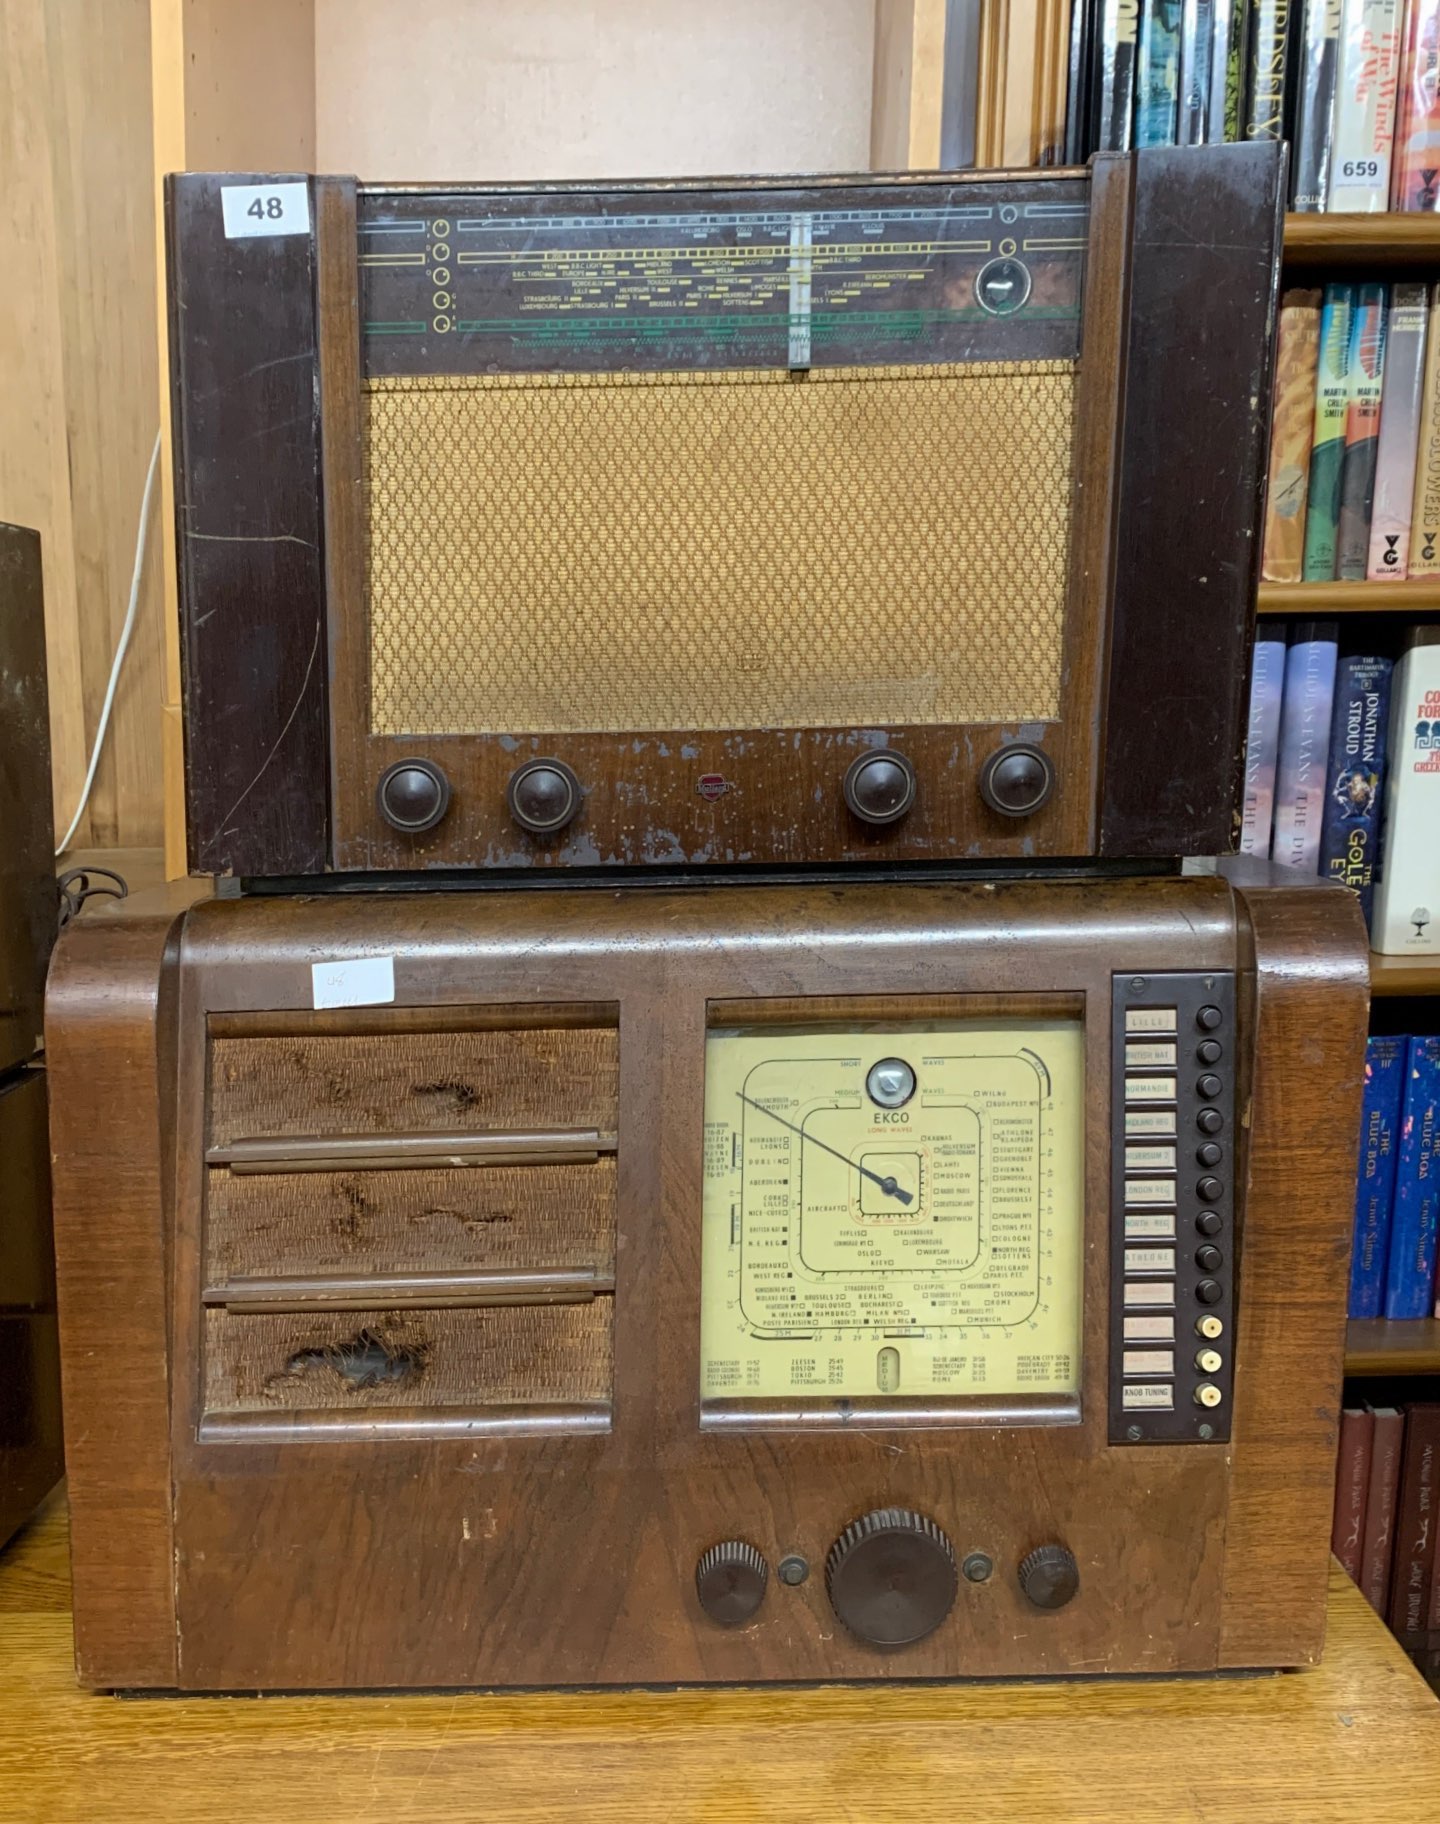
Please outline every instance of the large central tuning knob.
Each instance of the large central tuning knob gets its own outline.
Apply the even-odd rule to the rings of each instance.
[[[863,1640],[882,1647],[898,1647],[923,1639],[945,1619],[954,1601],[958,1582],[954,1552],[944,1532],[930,1518],[909,1510],[886,1508],[869,1512],[846,1527],[832,1547],[826,1562],[826,1586],[835,1613],[849,1630]]]

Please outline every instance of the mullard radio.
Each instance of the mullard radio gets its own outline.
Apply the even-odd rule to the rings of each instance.
[[[87,1685],[199,1689],[770,1681],[1178,1671],[1304,1664],[1320,1653],[1367,965],[1354,897],[1253,863],[1182,872],[1174,858],[1227,848],[1234,814],[1277,233],[1276,151],[1251,147],[1097,160],[1088,173],[485,191],[240,176],[173,179],[170,218],[190,855],[224,890],[85,915],[62,941],[48,998],[79,1674]]]

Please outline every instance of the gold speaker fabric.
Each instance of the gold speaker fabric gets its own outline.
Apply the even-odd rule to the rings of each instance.
[[[372,725],[375,734],[654,731],[1041,720],[1058,714],[1068,543],[1076,366],[1067,361],[819,370],[404,377],[369,380],[364,398]]]

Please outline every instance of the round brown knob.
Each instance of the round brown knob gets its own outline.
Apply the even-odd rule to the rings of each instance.
[[[579,811],[583,797],[579,780],[570,767],[558,759],[540,758],[525,763],[511,775],[506,791],[507,803],[513,819],[525,829],[537,834],[551,834],[565,827]]]
[[[920,1640],[940,1625],[952,1608],[958,1585],[956,1562],[949,1539],[932,1519],[909,1510],[886,1508],[869,1512],[846,1527],[832,1547],[826,1562],[826,1587],[835,1613],[849,1630],[863,1640],[882,1647],[898,1647]]]
[[[916,774],[912,764],[903,754],[881,749],[861,754],[848,767],[843,780],[843,793],[848,807],[857,818],[873,825],[887,825],[900,819],[910,810],[916,795]]]
[[[982,765],[978,787],[983,800],[991,810],[1008,817],[1024,817],[1038,811],[1053,794],[1056,776],[1052,761],[1042,749],[1027,743],[1012,743],[992,753]]]
[[[1046,1544],[1032,1551],[1021,1563],[1018,1574],[1023,1593],[1034,1606],[1043,1609],[1058,1609],[1071,1601],[1078,1592],[1080,1579],[1077,1561],[1069,1549],[1057,1544]]]
[[[426,759],[412,758],[399,761],[386,769],[377,784],[376,799],[379,813],[394,828],[406,834],[418,834],[435,826],[445,815],[450,803],[450,786],[447,776],[439,766]]]
[[[741,1625],[757,1611],[764,1598],[768,1579],[768,1563],[757,1549],[742,1541],[727,1541],[711,1547],[702,1554],[696,1567],[696,1588],[699,1601],[706,1614],[719,1625],[729,1627]]]

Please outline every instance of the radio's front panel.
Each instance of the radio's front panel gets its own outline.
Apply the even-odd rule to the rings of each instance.
[[[1130,1203],[1115,1186],[1114,1008],[1136,979],[1188,1019],[1193,985],[1223,1010],[1226,1068],[1246,1062],[1231,987],[1239,956],[1233,902],[1219,882],[1151,885],[884,892],[450,896],[436,900],[223,903],[190,915],[183,962],[172,1404],[180,1683],[203,1686],[893,1677],[1216,1665],[1233,1391],[1246,1375],[1226,1302],[1220,1404],[1197,1406],[1182,1366],[1146,1368],[1183,1418],[1147,1446],[1116,1435],[1112,1388],[1132,1252],[1111,1241]],[[395,1004],[312,1011],[314,966],[392,955]],[[1164,1310],[1177,1334],[1210,1275],[1172,1242]],[[277,1639],[273,1615],[304,1616]]]

